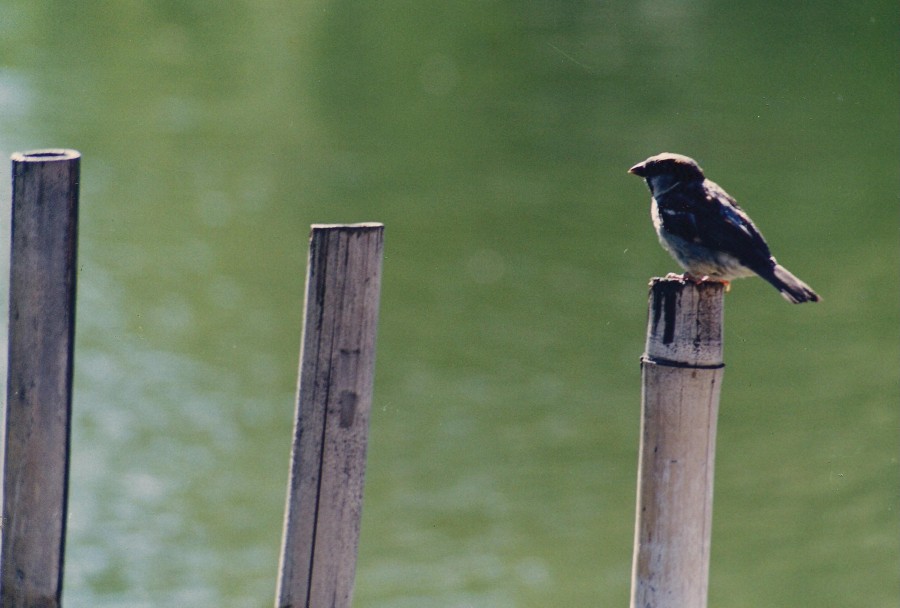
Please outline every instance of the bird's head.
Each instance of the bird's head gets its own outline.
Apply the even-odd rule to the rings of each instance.
[[[653,179],[662,177],[669,181],[675,182],[695,180],[704,180],[703,171],[693,159],[683,155],[672,153],[662,153],[651,157],[631,167],[628,172],[648,180],[648,182],[657,180]]]

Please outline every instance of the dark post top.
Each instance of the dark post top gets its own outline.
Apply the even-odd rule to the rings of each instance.
[[[686,367],[718,367],[723,365],[723,341],[724,285],[718,282],[708,281],[698,283],[680,278],[652,278],[650,285],[650,302],[645,359],[658,363]]]

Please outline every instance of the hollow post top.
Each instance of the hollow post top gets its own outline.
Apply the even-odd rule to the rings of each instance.
[[[11,159],[15,162],[19,162],[34,163],[39,162],[70,161],[80,158],[81,154],[77,150],[67,149],[44,149],[30,151],[13,153]]]
[[[645,357],[675,365],[690,367],[717,367],[723,364],[723,341],[724,285],[718,282],[706,281],[697,283],[683,278],[652,278],[650,289],[647,337]]]

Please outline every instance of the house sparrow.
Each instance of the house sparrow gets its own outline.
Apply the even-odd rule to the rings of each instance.
[[[806,284],[777,263],[764,239],[746,213],[737,205],[736,201],[717,184],[705,178],[703,171],[693,159],[679,154],[663,153],[651,157],[629,169],[629,173],[644,178],[652,194],[651,214],[654,226],[662,245],[686,271],[686,277],[695,280],[709,279],[725,283],[727,288],[731,279],[757,274],[770,283],[791,303],[818,302],[820,297]]]

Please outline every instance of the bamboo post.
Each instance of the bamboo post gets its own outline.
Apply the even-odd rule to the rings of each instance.
[[[724,371],[722,356],[723,285],[715,282],[696,283],[667,278],[652,280],[646,351],[641,360],[642,378],[642,411],[634,553],[632,576],[631,608],[706,608],[707,604],[716,427],[720,388]]]
[[[294,434],[276,602],[278,608],[349,608],[352,596],[362,503],[368,426],[372,392],[383,245],[383,224],[313,225],[307,271],[304,321]]]
[[[72,150],[45,150],[12,155],[12,224],[6,424],[3,469],[2,543],[0,550],[0,607],[59,607],[63,574],[68,479],[75,303],[78,196],[80,154]]]

